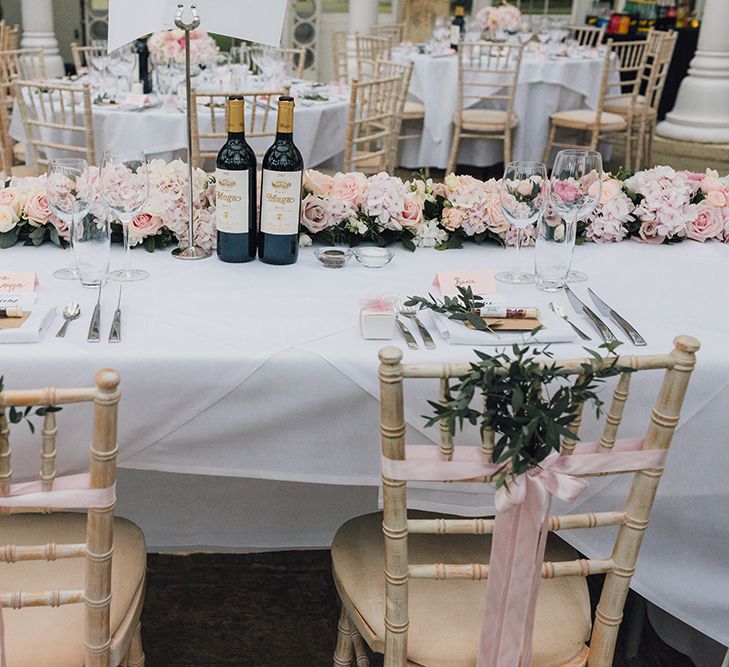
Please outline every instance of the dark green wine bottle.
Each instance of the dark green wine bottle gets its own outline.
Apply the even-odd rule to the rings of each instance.
[[[256,174],[257,160],[254,152],[245,140],[244,117],[244,101],[242,97],[231,97],[228,101],[228,139],[218,155],[216,165],[216,207],[217,255],[222,262],[239,263],[252,261],[256,257],[257,239],[256,210]]]
[[[279,99],[278,109],[277,134],[274,142],[265,155],[263,162],[263,173],[261,195],[259,238],[259,258],[265,263],[281,265],[292,264],[297,261],[299,246],[298,237],[302,195],[303,165],[302,157],[293,140],[294,120],[294,101],[292,97],[284,96]]]

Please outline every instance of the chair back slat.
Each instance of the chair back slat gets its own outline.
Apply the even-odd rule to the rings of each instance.
[[[90,165],[96,165],[96,156],[90,88],[87,83],[80,87],[71,85],[23,80],[16,80],[13,85],[15,95],[24,129],[26,144],[29,148],[28,164],[37,165],[48,165],[55,155],[85,157]]]
[[[86,46],[82,46],[75,42],[71,42],[71,48],[72,58],[76,74],[80,75],[88,72],[93,68],[93,64],[96,59],[107,55],[107,47],[104,43]]]
[[[655,469],[640,469],[635,473],[626,503],[621,510],[550,516],[547,524],[550,531],[607,527],[619,527],[611,554],[607,557],[542,563],[541,578],[606,574],[605,581],[598,605],[590,643],[590,662],[599,665],[612,665],[619,623],[627,593],[662,472]],[[409,563],[406,537],[410,532],[440,535],[492,534],[495,523],[492,519],[407,519],[407,483],[383,476],[386,603],[385,640],[385,663],[406,652],[408,582],[409,578],[482,580],[488,577],[489,565],[482,563]],[[661,355],[630,356],[602,362],[604,367],[615,364],[630,370],[620,374],[597,451],[610,457],[629,392],[630,376],[636,372],[659,370],[664,374],[642,445],[643,450],[669,449],[699,347],[698,341],[689,337],[677,337],[672,353]],[[405,379],[438,379],[440,383],[440,403],[449,391],[447,381],[470,372],[468,364],[402,364],[402,351],[390,346],[381,350],[379,372],[381,407],[380,429],[382,457],[396,461],[406,459],[403,383]],[[554,362],[575,382],[585,375],[585,363],[600,368],[595,360],[576,359]],[[448,461],[454,456],[450,449],[444,450],[441,437],[441,460]],[[571,455],[575,444],[568,441],[562,449],[562,455]],[[492,463],[490,452],[482,457],[483,463]],[[588,477],[603,473],[582,473],[575,477]]]
[[[351,87],[347,134],[345,145],[344,166],[345,170],[360,171],[367,173],[377,173],[390,170],[394,149],[392,143],[397,141],[398,111],[401,102],[402,76],[393,76],[360,81],[354,80]]]
[[[657,115],[658,110],[678,38],[678,33],[672,32],[662,36],[657,42],[654,54],[647,67],[647,76],[645,96],[647,109],[651,115]]]
[[[381,60],[388,61],[392,60],[392,41],[389,37],[385,38],[366,35],[355,34],[354,38],[355,46],[355,52],[356,74],[358,80],[375,75],[376,62]]]
[[[370,34],[373,36],[389,40],[394,45],[402,43],[405,30],[405,23],[391,23],[389,24],[375,24],[370,30]]]
[[[59,590],[34,592],[18,591],[0,593],[0,606],[15,609],[39,606],[56,606],[80,603],[85,605],[84,641],[86,648],[86,664],[108,664],[111,641],[110,615],[111,593],[111,568],[113,548],[113,516],[115,503],[112,499],[109,505],[86,510],[86,542],[81,544],[58,544],[53,542],[38,546],[0,544],[0,562],[11,563],[21,561],[51,561],[61,558],[86,558],[84,585],[83,590]],[[97,372],[95,388],[5,391],[0,394],[0,434],[0,451],[7,452],[7,457],[0,456],[0,468],[5,474],[0,485],[0,495],[8,496],[11,480],[6,411],[10,407],[38,406],[46,408],[78,403],[94,403],[94,414],[90,453],[90,489],[109,489],[116,484],[117,438],[117,414],[120,397],[118,374],[112,370],[106,369]],[[42,432],[42,455],[39,475],[43,490],[53,491],[55,474],[56,419],[52,412],[46,412]],[[45,512],[49,510],[29,508],[20,509],[26,512]]]
[[[403,64],[385,60],[378,60],[375,64],[375,78],[383,78],[400,77],[400,87],[396,113],[393,119],[393,134],[394,138],[391,142],[391,150],[386,170],[390,173],[394,172],[397,162],[397,157],[399,145],[399,140],[402,133],[402,127],[406,104],[414,69],[414,63]]]
[[[261,91],[233,91],[210,94],[199,93],[193,88],[190,102],[193,132],[192,151],[193,166],[201,169],[207,160],[212,160],[216,158],[220,149],[227,139],[228,97],[240,97],[244,99],[245,115],[245,131],[247,142],[254,140],[262,145],[254,150],[258,158],[263,157],[269,145],[263,146],[262,140],[266,138],[273,140],[276,134],[276,122],[277,108],[274,103],[279,97],[289,95],[289,88],[285,87],[279,90]],[[216,144],[210,148],[206,146],[212,143]]]
[[[350,54],[349,43],[350,37],[346,31],[334,31],[332,34],[332,55],[335,80],[341,84],[349,83],[349,60]]]
[[[576,42],[580,46],[588,48],[597,48],[602,42],[605,32],[605,27],[585,26],[572,26],[569,30],[569,38]]]
[[[11,457],[12,451],[10,447],[9,432],[9,426],[5,408],[0,410],[0,496],[7,496],[9,491],[12,478]]]

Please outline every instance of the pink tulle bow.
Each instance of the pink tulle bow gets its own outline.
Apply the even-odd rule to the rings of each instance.
[[[375,312],[390,313],[394,311],[395,301],[394,297],[378,296],[361,300],[360,304],[362,309]]]

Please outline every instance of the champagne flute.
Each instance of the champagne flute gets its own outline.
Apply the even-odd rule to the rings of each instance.
[[[522,270],[520,262],[523,231],[538,220],[544,211],[548,200],[548,184],[545,165],[540,162],[512,162],[507,165],[500,186],[500,198],[502,211],[505,217],[517,229],[515,265],[512,271],[498,273],[495,279],[510,284],[527,284],[535,282],[535,275]]]
[[[557,155],[551,175],[551,203],[553,208],[566,222],[568,226],[572,225],[576,228],[567,232],[571,238],[575,238],[578,222],[587,217],[593,212],[601,200],[603,171],[601,154],[596,151],[584,149],[561,150]],[[589,279],[586,273],[570,270],[567,275],[567,282],[582,282]]]
[[[75,225],[85,217],[89,210],[90,206],[87,175],[88,175],[88,164],[85,159],[73,158],[54,159],[48,166],[46,187],[49,206],[54,215],[69,227],[69,233],[72,259],[69,267],[57,270],[53,273],[54,277],[61,280],[78,280],[79,274],[76,259],[73,248],[75,234],[74,229]]]
[[[128,151],[106,151],[103,158],[100,177],[101,196],[110,214],[116,216],[122,224],[124,236],[125,258],[125,268],[110,273],[108,278],[123,282],[133,282],[143,280],[149,277],[148,271],[131,268],[131,250],[129,242],[129,226],[135,217],[140,214],[147,201],[149,192],[149,179],[145,154],[140,150],[130,150]]]

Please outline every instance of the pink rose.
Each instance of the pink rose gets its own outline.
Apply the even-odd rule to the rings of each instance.
[[[403,228],[413,229],[420,225],[423,219],[423,214],[422,209],[414,197],[408,196],[403,200],[403,209],[400,218],[400,223]]]
[[[664,242],[666,237],[658,234],[658,230],[659,224],[655,219],[642,224],[639,230],[640,242],[655,244],[660,244]]]
[[[50,221],[53,225],[58,233],[60,238],[67,242],[71,241],[70,240],[70,228],[68,223],[61,220],[54,215],[50,219]]]
[[[135,245],[147,237],[156,235],[161,229],[163,225],[162,219],[147,213],[141,213],[133,218],[129,226],[129,232],[130,242]]]
[[[433,192],[435,196],[448,197],[448,189],[444,182],[438,182],[433,184]]]
[[[46,193],[42,191],[39,191],[30,196],[26,204],[25,213],[29,221],[37,226],[43,225],[48,221],[52,214]]]
[[[720,190],[712,190],[707,193],[706,200],[713,207],[721,208],[727,205],[727,199],[725,193]]]
[[[566,203],[570,203],[576,201],[580,196],[580,191],[576,184],[566,181],[558,180],[554,182],[552,187],[555,194],[560,200]]]
[[[350,203],[356,206],[361,206],[367,194],[368,185],[367,178],[364,174],[358,173],[351,173],[347,174],[337,173],[333,178],[331,190],[331,195],[335,197]]]
[[[452,208],[444,208],[442,216],[442,223],[445,228],[450,231],[454,231],[460,228],[462,223],[462,216],[460,210],[450,207]]]
[[[697,241],[703,242],[712,238],[719,238],[723,231],[724,221],[719,211],[711,206],[699,204],[697,208],[697,217],[687,225],[687,237]]]
[[[316,195],[310,194],[302,201],[302,209],[301,220],[304,227],[314,234],[321,232],[328,227],[329,218],[327,214],[326,202]]]
[[[319,196],[325,196],[330,194],[332,189],[333,178],[330,176],[316,170],[310,169],[305,172],[304,177],[304,188],[313,194]]]

